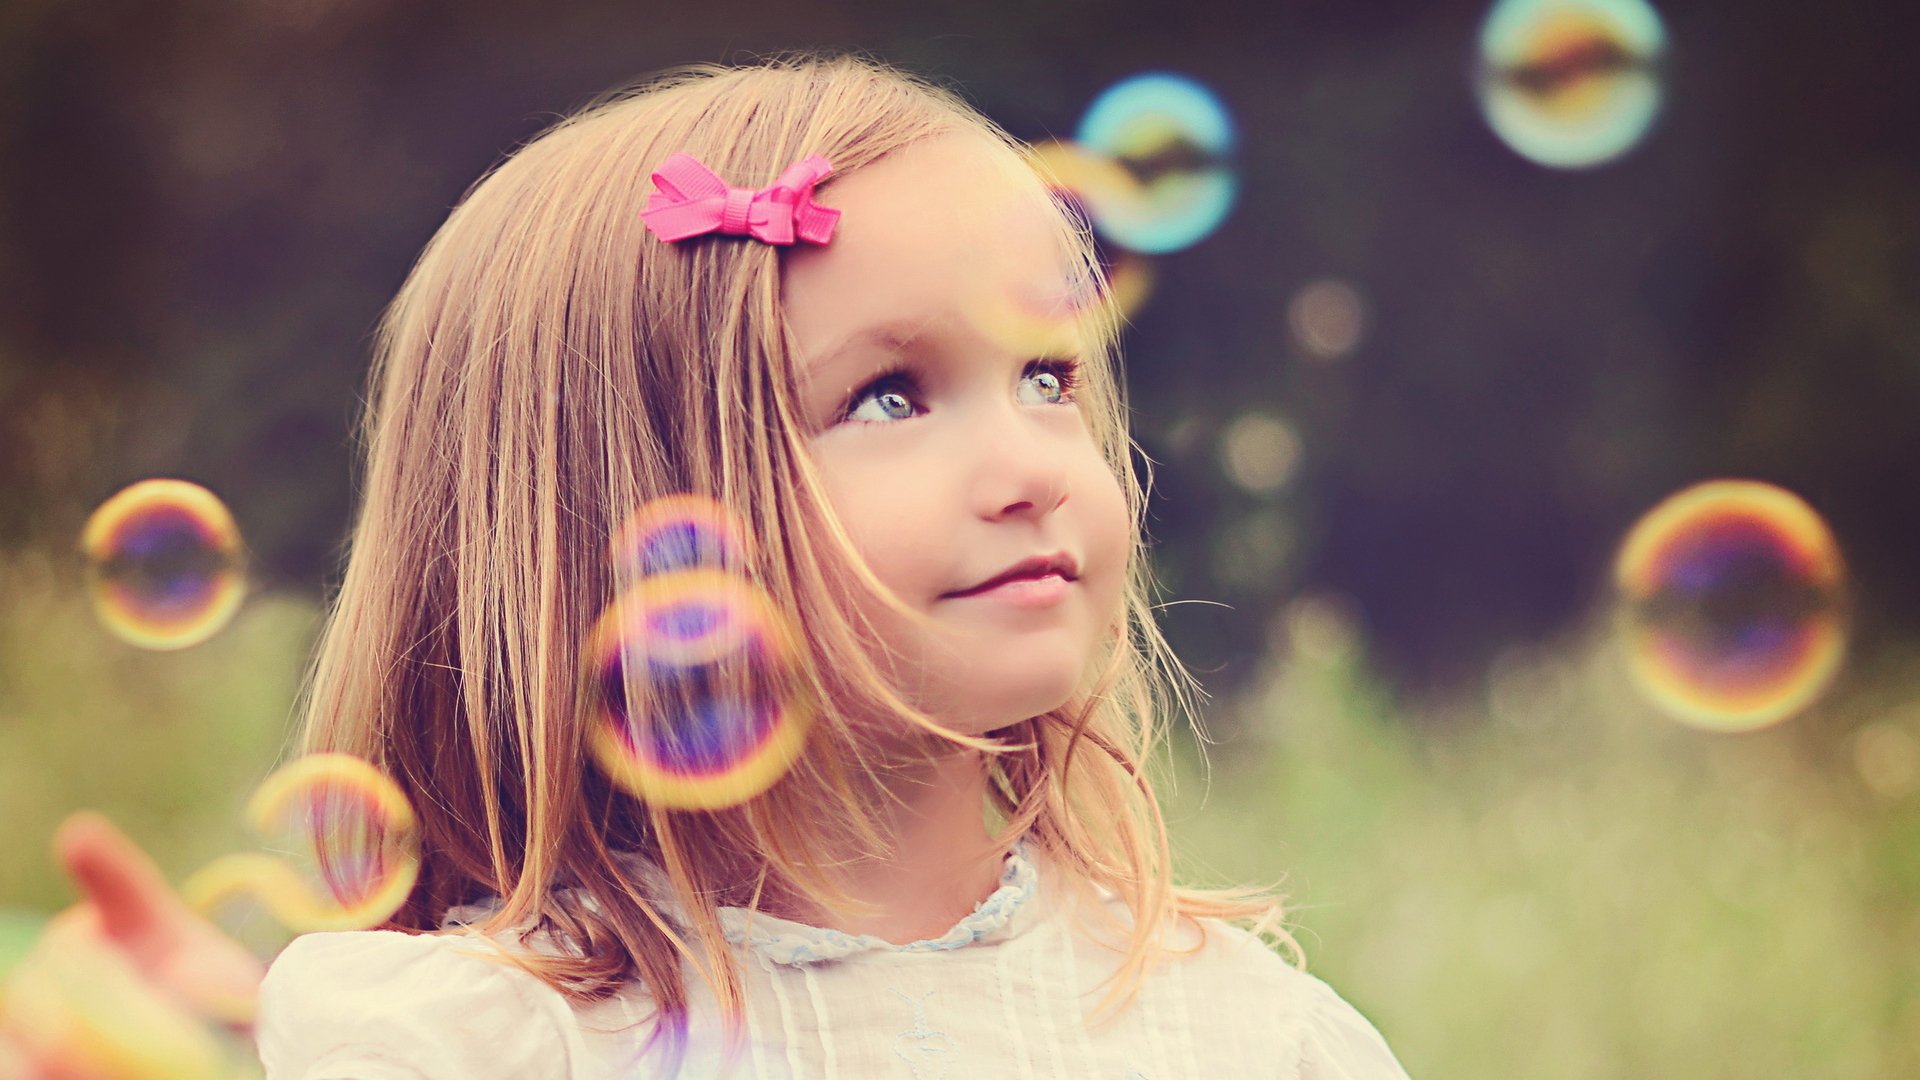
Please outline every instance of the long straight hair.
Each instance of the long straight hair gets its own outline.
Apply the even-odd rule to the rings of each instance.
[[[1083,417],[1126,493],[1134,527],[1121,619],[1068,704],[983,740],[948,732],[890,687],[843,601],[851,587],[889,598],[835,518],[809,455],[794,352],[781,309],[779,249],[726,240],[664,245],[643,230],[648,173],[673,152],[689,152],[734,184],[763,184],[805,154],[824,153],[840,176],[930,135],[977,132],[1042,185],[1018,143],[951,92],[865,58],[799,55],[741,68],[687,67],[594,103],[520,148],[472,187],[427,246],[380,324],[365,428],[365,483],[343,582],[326,621],[307,689],[305,749],[353,752],[387,771],[412,800],[422,827],[422,874],[389,928],[432,932],[452,906],[498,897],[482,932],[541,931],[555,947],[513,959],[579,1003],[603,999],[637,981],[655,1004],[653,1037],[684,1038],[688,994],[683,963],[706,980],[733,1026],[744,1013],[740,975],[716,914],[720,905],[844,903],[818,871],[832,852],[881,850],[870,760],[843,715],[891,715],[953,742],[988,749],[989,793],[1002,844],[1023,835],[1062,868],[1068,890],[1111,889],[1132,915],[1125,958],[1100,1005],[1118,1016],[1168,946],[1162,934],[1176,919],[1237,918],[1291,946],[1269,889],[1203,890],[1174,886],[1167,834],[1146,769],[1174,711],[1192,714],[1198,691],[1153,621],[1144,544],[1145,493],[1134,469],[1111,318],[1091,319],[1079,398]],[[747,574],[806,630],[801,668],[821,709],[798,763],[766,792],[734,808],[696,812],[654,806],[615,786],[591,762],[582,673],[586,635],[620,588],[605,552],[618,525],[650,499],[703,492],[739,518],[755,540]],[[1089,233],[1057,195],[1061,241],[1087,275],[1100,274]],[[649,896],[629,870],[636,855],[664,869],[674,896]]]

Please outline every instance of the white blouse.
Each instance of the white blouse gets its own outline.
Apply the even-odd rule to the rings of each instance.
[[[704,980],[688,972],[690,1022],[686,1056],[677,1075],[655,1054],[639,1057],[650,1008],[637,986],[601,1002],[577,1007],[530,974],[475,954],[498,946],[460,927],[485,909],[450,912],[445,935],[414,935],[388,931],[313,933],[298,938],[274,960],[261,991],[256,1038],[268,1080],[611,1080],[617,1078],[800,1080],[971,1080],[977,1078],[1144,1080],[1405,1080],[1406,1074],[1368,1021],[1321,980],[1297,971],[1250,932],[1204,919],[1205,948],[1157,965],[1120,1019],[1094,1028],[1082,1016],[1105,991],[1095,985],[1116,967],[1121,955],[1084,934],[1044,884],[1059,870],[1023,843],[1009,855],[999,888],[942,937],[898,945],[734,908],[720,909],[722,925],[741,965],[747,1008],[747,1045],[731,1062],[724,1058],[718,1007]]]

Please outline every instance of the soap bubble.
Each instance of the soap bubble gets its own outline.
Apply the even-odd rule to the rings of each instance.
[[[1103,216],[1123,220],[1148,214],[1150,193],[1132,173],[1112,159],[1070,142],[1048,141],[1028,148],[1035,167],[1051,188],[1066,198],[1074,210],[1085,215],[1099,234],[1106,235],[1101,223]],[[1101,254],[1104,280],[1097,289],[1083,289],[1074,302],[1075,310],[1088,311],[1103,304],[1110,316],[1121,321],[1133,317],[1151,292],[1153,283],[1152,264],[1142,255],[1130,250],[1104,250]]]
[[[747,535],[736,516],[711,497],[687,493],[653,499],[633,514],[617,531],[610,544],[618,583],[694,568],[738,569],[746,564],[748,550]]]
[[[1616,560],[1615,579],[1623,605],[1623,628],[1630,669],[1637,683],[1656,705],[1684,722],[1710,730],[1741,731],[1767,726],[1801,711],[1824,691],[1837,672],[1845,649],[1845,572],[1835,540],[1819,515],[1794,494],[1763,482],[1726,480],[1699,484],[1666,499],[1631,529]]]
[[[196,908],[206,912],[243,895],[258,898],[278,921],[295,932],[370,928],[385,922],[404,904],[419,876],[420,830],[411,805],[396,784],[373,765],[347,754],[321,753],[300,758],[270,775],[253,796],[246,815],[272,852],[235,853],[216,860],[184,883],[181,894]]]
[[[1074,141],[1088,153],[1115,161],[1136,181],[1121,186],[1109,180],[1090,182],[1084,189],[1097,229],[1114,244],[1140,253],[1159,254],[1183,249],[1207,237],[1224,221],[1237,196],[1238,180],[1229,163],[1237,138],[1231,115],[1211,91],[1190,78],[1157,71],[1132,77],[1105,90],[1090,106],[1080,124]]]
[[[1633,147],[1651,126],[1662,97],[1658,68],[1666,40],[1660,16],[1642,0],[1501,0],[1491,9],[1481,30],[1477,88],[1489,124],[1512,149],[1538,164],[1575,169],[1607,162]]]
[[[688,570],[640,580],[610,605],[589,636],[586,656],[595,720],[589,741],[597,761],[616,783],[651,804],[678,809],[715,809],[740,803],[766,790],[789,769],[803,747],[812,712],[792,675],[799,644],[787,621],[760,590],[732,575],[714,570]]]
[[[82,532],[81,549],[88,562],[91,589],[97,614],[109,631],[131,644],[157,650],[181,649],[202,642],[223,628],[238,610],[245,592],[243,545],[233,517],[217,497],[199,485],[176,479],[151,479],[127,487],[96,508]]]

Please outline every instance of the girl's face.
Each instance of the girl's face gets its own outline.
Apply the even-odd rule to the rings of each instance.
[[[1118,625],[1131,525],[1122,490],[1084,422],[1072,388],[1074,356],[1030,332],[1038,323],[1017,314],[1068,296],[1066,267],[1046,194],[1005,149],[969,133],[925,139],[834,181],[818,192],[818,201],[844,211],[831,243],[791,249],[783,276],[784,307],[798,351],[813,454],[835,509],[875,574],[931,623],[919,628],[862,592],[852,599],[900,657],[890,670],[902,695],[955,730],[980,735],[1061,706],[1081,683],[1097,646]],[[1074,577],[960,595],[1028,559],[1064,556]]]

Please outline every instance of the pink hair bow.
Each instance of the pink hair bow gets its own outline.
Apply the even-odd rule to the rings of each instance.
[[[821,206],[812,201],[813,187],[833,170],[823,155],[813,154],[790,166],[773,184],[759,190],[730,187],[696,158],[684,153],[673,154],[651,175],[657,189],[649,198],[642,214],[646,228],[667,243],[712,232],[733,235],[748,235],[770,244],[790,245],[798,238],[818,244],[829,242],[841,212]]]

